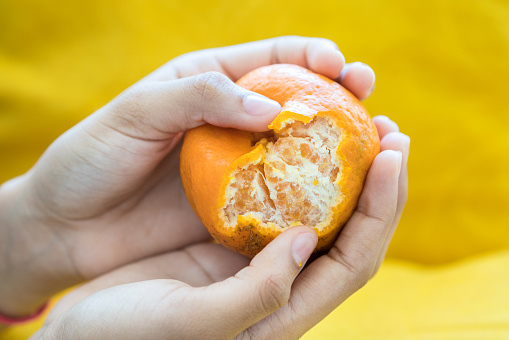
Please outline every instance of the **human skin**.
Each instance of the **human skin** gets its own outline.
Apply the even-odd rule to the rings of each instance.
[[[319,38],[282,37],[224,48],[195,52],[176,58],[137,83],[106,105],[57,139],[29,172],[4,184],[0,191],[0,313],[15,317],[32,313],[53,294],[79,282],[92,279],[131,262],[157,254],[185,249],[210,240],[209,235],[194,214],[184,195],[178,172],[178,158],[179,142],[183,131],[204,123],[262,132],[279,111],[278,104],[266,99],[252,100],[261,97],[237,86],[232,82],[254,68],[276,62],[295,63],[337,80],[361,99],[368,96],[374,83],[374,72],[362,63],[344,64],[344,59],[334,43]]]
[[[106,274],[79,287],[61,299],[51,312],[42,328],[32,339],[54,339],[67,338],[92,339],[100,337],[130,339],[143,338],[166,339],[188,339],[197,338],[220,339],[236,337],[240,339],[297,339],[368,281],[378,270],[398,221],[406,198],[406,162],[408,155],[408,138],[397,131],[397,125],[385,117],[374,117],[381,137],[381,154],[377,156],[371,168],[356,212],[343,231],[331,251],[312,262],[296,277],[303,268],[298,266],[299,257],[295,257],[295,239],[303,235],[309,238],[308,248],[303,256],[306,260],[316,243],[316,234],[305,226],[291,228],[271,243],[249,263],[248,259],[214,243],[204,242],[176,251],[141,260]]]

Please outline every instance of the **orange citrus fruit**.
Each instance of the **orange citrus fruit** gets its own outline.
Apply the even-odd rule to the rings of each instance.
[[[242,254],[252,257],[285,229],[303,224],[313,228],[319,237],[315,252],[329,249],[354,210],[369,168],[374,158],[379,152],[379,138],[375,125],[364,107],[350,92],[334,81],[295,65],[277,64],[256,69],[238,80],[238,85],[277,101],[281,104],[282,110],[269,126],[270,132],[258,133],[205,125],[190,130],[186,133],[181,153],[180,170],[184,188],[191,205],[212,236],[220,243]]]

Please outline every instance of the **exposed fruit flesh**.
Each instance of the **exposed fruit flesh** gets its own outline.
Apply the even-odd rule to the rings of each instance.
[[[337,181],[341,166],[336,154],[341,136],[340,132],[329,118],[317,116],[307,124],[298,121],[287,125],[279,134],[253,134],[253,143],[261,143],[264,147],[263,161],[258,164],[252,164],[238,170],[234,175],[226,190],[226,204],[222,209],[223,217],[229,226],[235,227],[240,216],[256,218],[261,226],[275,225],[283,229],[299,223],[319,227],[322,223],[327,224],[331,214],[331,207],[336,206],[342,197]]]

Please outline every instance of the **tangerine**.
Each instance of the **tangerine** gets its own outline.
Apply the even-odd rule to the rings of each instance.
[[[277,101],[281,104],[282,110],[269,126],[270,131],[260,133],[203,125],[186,132],[181,153],[180,171],[185,192],[193,208],[210,233],[217,241],[239,253],[252,257],[287,228],[302,224],[312,227],[318,235],[318,243],[315,252],[330,248],[344,225],[353,213],[371,163],[379,151],[379,139],[377,130],[366,109],[350,92],[334,81],[297,65],[277,64],[256,69],[238,80],[238,85]]]

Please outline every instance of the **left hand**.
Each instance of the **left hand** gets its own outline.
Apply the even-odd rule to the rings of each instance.
[[[367,97],[374,82],[374,73],[368,66],[358,63],[344,65],[344,58],[334,43],[323,38],[282,37],[262,41],[186,54],[171,61],[133,86],[57,139],[28,173],[0,187],[0,230],[8,235],[0,240],[0,248],[6,249],[10,259],[0,257],[0,312],[12,316],[28,314],[53,294],[75,283],[90,279],[137,259],[184,247],[210,239],[209,235],[192,210],[184,194],[179,174],[179,141],[184,131],[205,123],[254,131],[264,131],[280,109],[277,103],[262,110],[259,105],[246,106],[244,99],[251,96],[262,97],[233,84],[238,78],[255,68],[273,63],[295,63],[337,80],[361,99]]]

